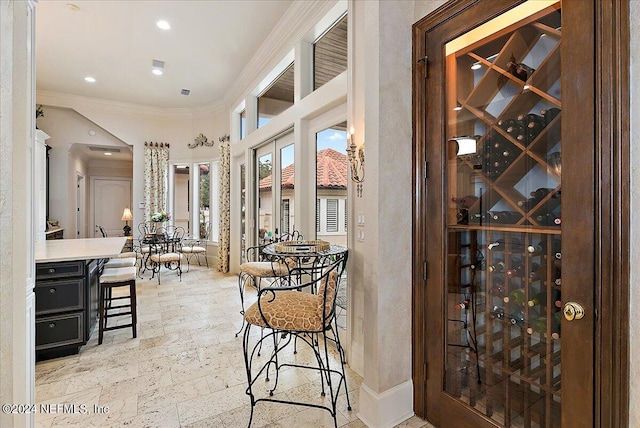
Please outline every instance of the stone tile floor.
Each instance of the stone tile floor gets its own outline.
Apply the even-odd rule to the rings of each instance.
[[[77,355],[36,363],[36,404],[41,411],[49,407],[50,413],[37,412],[36,427],[97,426],[126,427],[197,427],[234,428],[247,426],[250,412],[249,398],[245,393],[247,381],[242,350],[242,337],[234,337],[241,325],[240,307],[236,275],[223,275],[210,269],[191,266],[191,271],[183,275],[182,282],[172,273],[163,274],[161,286],[147,276],[137,281],[138,311],[138,337],[132,340],[130,328],[106,332],[102,346],[97,345],[97,331]],[[256,406],[251,427],[333,427],[333,421],[328,411],[284,404],[260,402]],[[316,372],[286,367],[281,373],[276,395],[285,398],[323,401],[319,395],[319,378]],[[349,394],[353,410],[347,412],[344,387],[338,400],[338,426],[348,428],[367,427],[357,417],[359,388],[362,378],[346,367]],[[290,354],[298,363],[314,357],[306,347],[298,345],[298,355]],[[397,426],[416,428],[432,426],[419,418],[414,417]],[[256,383],[257,396],[264,396],[272,382]],[[57,406],[64,403],[75,405],[76,414]],[[255,291],[248,290],[248,301],[255,300]],[[251,338],[259,337],[260,330],[254,327]],[[263,359],[269,353],[262,351]],[[127,323],[126,317],[119,322]]]

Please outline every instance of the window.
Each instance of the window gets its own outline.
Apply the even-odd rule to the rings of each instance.
[[[317,239],[325,240],[338,245],[347,245],[346,226],[346,206],[348,171],[348,161],[346,153],[346,122],[342,122],[316,133],[316,233]]]
[[[281,214],[282,218],[281,227],[282,233],[285,233],[291,231],[290,228],[290,200],[288,199],[283,199],[282,201]]]
[[[240,139],[244,139],[246,136],[246,130],[247,132],[246,125],[246,109],[240,113]]]
[[[313,45],[314,77],[314,91],[347,69],[347,15],[345,15],[316,41]]]
[[[183,227],[188,235],[191,233],[190,226],[190,206],[191,202],[190,197],[190,166],[185,164],[177,164],[172,166],[173,178],[173,193],[174,197],[173,202],[173,212],[171,214],[172,220],[174,225]]]
[[[294,101],[294,63],[292,62],[274,81],[263,93],[258,96],[258,128],[269,122],[274,117],[293,105]]]
[[[218,205],[219,187],[218,180],[211,180],[211,176],[218,177],[219,162],[199,162],[191,164],[174,164],[170,166],[169,189],[170,194],[169,203],[169,211],[171,215],[171,221],[174,225],[184,227],[186,235],[217,241],[219,233],[219,218]]]
[[[211,220],[210,209],[211,191],[210,168],[210,163],[201,163],[197,165],[197,171],[198,177],[197,177],[199,201],[198,214],[199,234],[198,236],[202,238],[211,239],[210,234],[211,230],[210,226]]]
[[[327,209],[326,232],[338,232],[338,199],[327,199]]]

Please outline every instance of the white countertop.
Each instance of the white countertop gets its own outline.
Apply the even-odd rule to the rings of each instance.
[[[126,237],[112,237],[110,238],[63,239],[53,240],[49,240],[35,243],[35,259],[36,263],[78,260],[85,260],[114,257],[121,252],[126,241]]]

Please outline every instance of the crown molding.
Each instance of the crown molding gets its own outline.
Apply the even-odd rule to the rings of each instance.
[[[259,82],[286,54],[292,50],[318,20],[331,10],[338,1],[314,0],[312,1],[296,1],[291,4],[260,47],[249,61],[224,97],[224,103],[228,109],[233,109]]]
[[[124,113],[132,115],[163,119],[179,117],[193,117],[192,109],[180,108],[161,108],[94,98],[62,93],[38,90],[36,93],[36,103],[50,106],[71,108],[77,111],[83,108],[98,108],[106,111]]]

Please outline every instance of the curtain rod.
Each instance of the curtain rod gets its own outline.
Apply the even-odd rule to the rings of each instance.
[[[169,143],[165,143],[161,142],[160,143],[156,142],[145,142],[145,147],[158,147],[162,148],[163,147],[170,148],[170,147]]]

